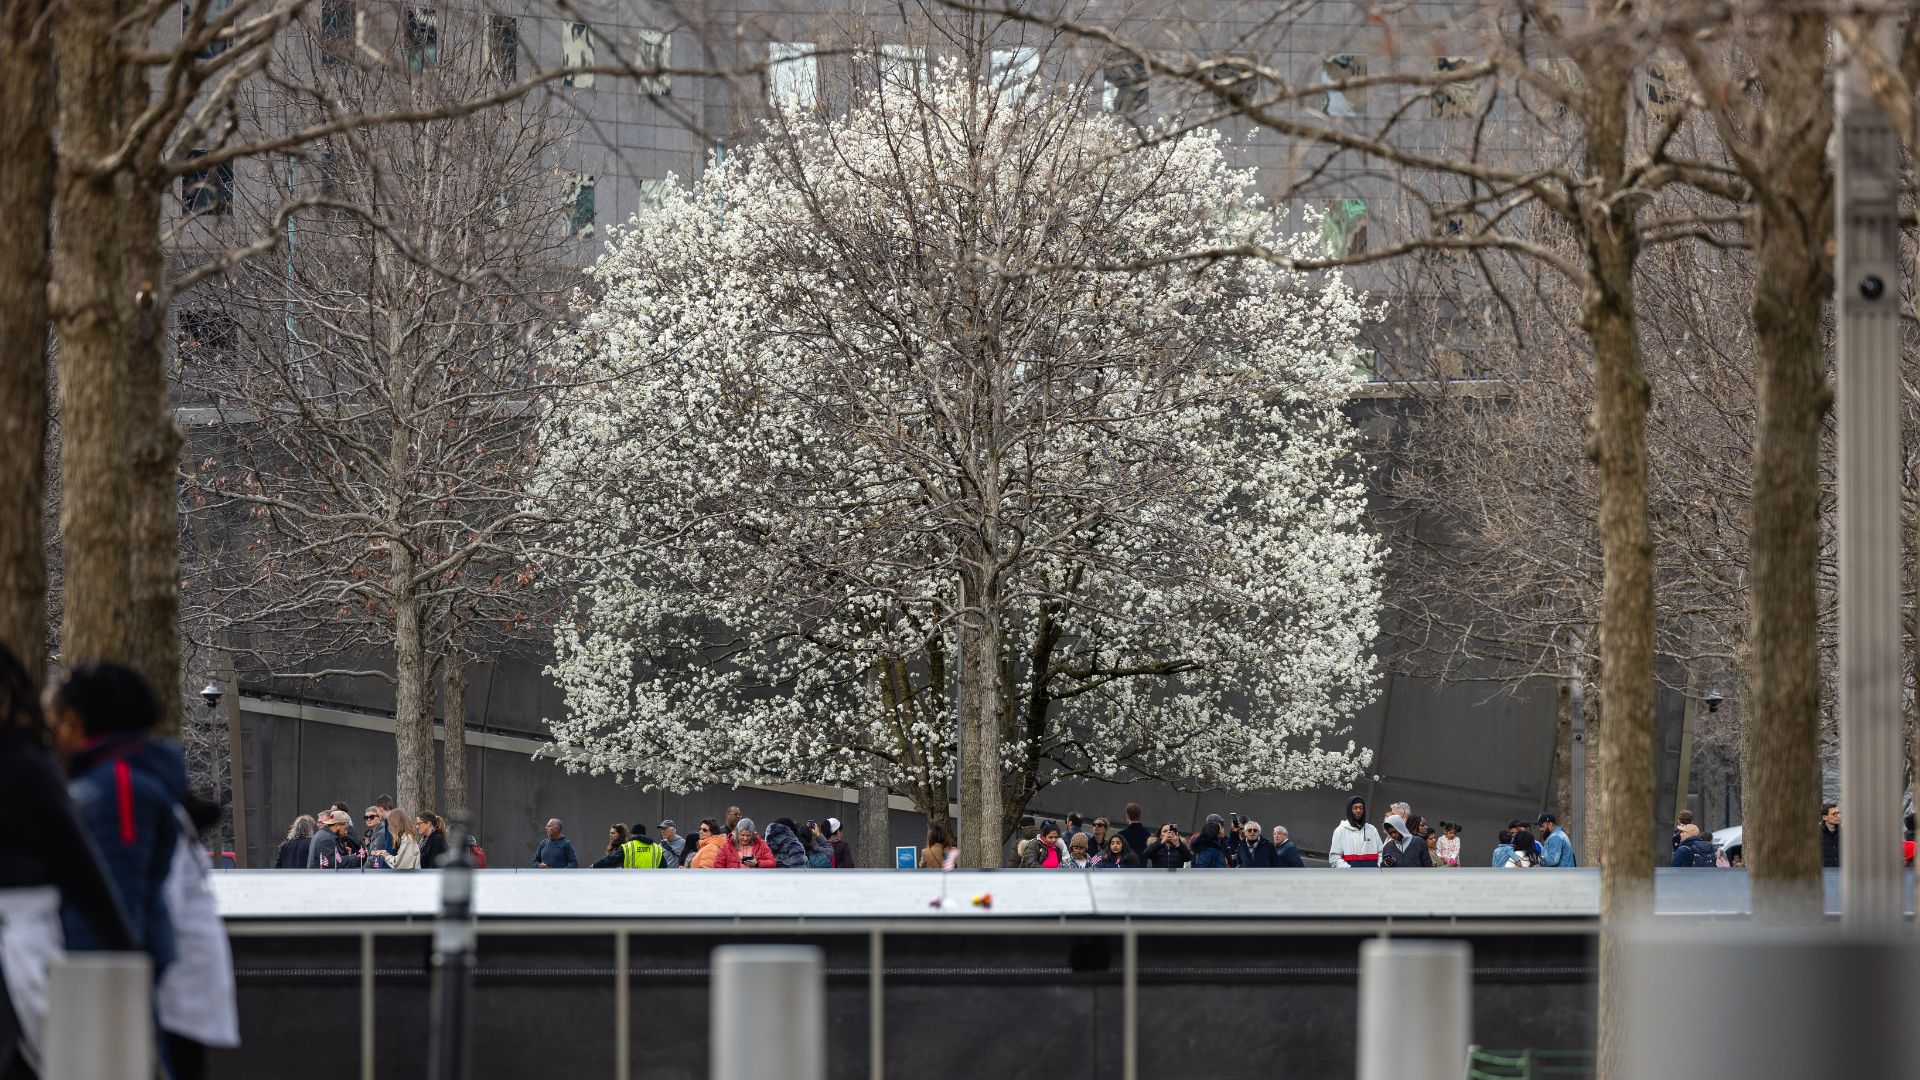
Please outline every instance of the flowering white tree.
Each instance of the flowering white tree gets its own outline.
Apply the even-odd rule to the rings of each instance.
[[[1222,136],[1205,131],[1148,141],[1071,90],[989,85],[951,64],[906,84],[887,77],[831,120],[789,112],[690,189],[670,189],[658,215],[615,236],[593,273],[601,289],[560,361],[599,392],[544,427],[543,476],[596,504],[576,525],[575,615],[559,634],[554,667],[569,713],[550,722],[563,754],[668,787],[771,779],[890,784],[941,818],[958,757],[963,862],[991,866],[1016,815],[1044,785],[1066,776],[1160,776],[1217,786],[1293,787],[1345,783],[1370,760],[1343,727],[1368,694],[1379,589],[1343,404],[1361,303],[1336,276],[1315,280],[1266,260],[1177,261],[1176,254],[1249,242],[1308,255],[1226,159]]]

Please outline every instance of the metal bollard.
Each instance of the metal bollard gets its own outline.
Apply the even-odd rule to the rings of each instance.
[[[1912,1039],[1911,1017],[1920,1005],[1920,945],[1890,936],[1858,937],[1816,928],[1710,924],[1643,928],[1628,934],[1623,953],[1628,1006],[1625,1075],[1638,1080],[1803,1080],[1820,1076],[1856,1080],[1909,1080],[1920,1073],[1920,1058]]]
[[[811,946],[720,946],[713,951],[710,999],[711,1080],[826,1080],[824,968],[822,950]]]
[[[1358,1080],[1456,1080],[1465,1073],[1471,1021],[1471,949],[1467,943],[1424,940],[1374,939],[1361,944]]]
[[[145,953],[73,953],[49,967],[48,1014],[44,1032],[45,1057],[43,1075],[52,1080],[86,1077],[90,1080],[152,1080],[156,1073],[155,1032],[152,996],[153,977],[150,959]]]
[[[470,1020],[468,1004],[475,961],[475,931],[472,905],[473,871],[462,851],[441,863],[442,910],[435,934],[429,1075],[434,1080],[466,1080],[470,1072]]]

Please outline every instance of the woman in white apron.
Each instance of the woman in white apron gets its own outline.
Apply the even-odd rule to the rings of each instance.
[[[36,1077],[41,1053],[39,1038],[45,1022],[47,977],[51,963],[62,955],[64,939],[60,915],[63,902],[92,928],[106,948],[125,950],[135,947],[120,903],[72,807],[63,770],[52,753],[53,736],[41,710],[37,692],[25,668],[9,650],[0,645],[0,813],[7,826],[0,830],[0,987],[7,1001],[0,1003],[0,1080]]]

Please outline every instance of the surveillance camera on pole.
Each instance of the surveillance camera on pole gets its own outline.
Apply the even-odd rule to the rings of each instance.
[[[222,700],[223,692],[219,685],[210,681],[199,693],[210,711],[216,708]]]
[[[1724,700],[1723,694],[1716,690],[1711,690],[1704,696],[1704,701],[1710,714],[1716,713]]]

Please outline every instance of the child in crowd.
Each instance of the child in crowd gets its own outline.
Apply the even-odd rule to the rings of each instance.
[[[1458,867],[1460,863],[1460,826],[1456,823],[1441,821],[1442,834],[1435,843],[1435,863],[1439,866]]]

